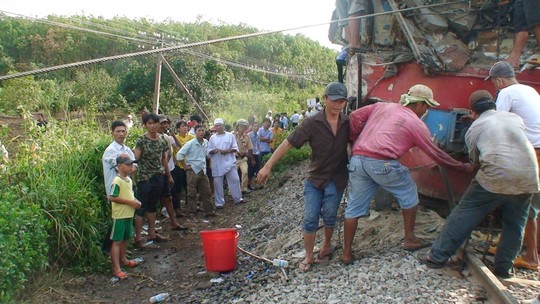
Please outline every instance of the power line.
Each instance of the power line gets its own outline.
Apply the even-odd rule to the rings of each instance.
[[[178,46],[173,46],[155,50],[151,50],[106,57],[66,64],[45,68],[12,74],[10,75],[0,76],[0,81],[10,79],[49,72],[69,68],[104,62],[122,59],[132,58],[141,56],[150,55],[163,52],[167,52],[205,45],[255,37],[278,33],[325,25],[332,23],[346,21],[354,19],[361,19],[383,15],[416,10],[423,8],[427,8],[450,5],[452,4],[468,2],[468,0],[460,0],[452,2],[427,5],[376,13],[360,16],[347,18],[309,25],[301,26],[287,29],[266,31],[259,32],[235,36],[216,39],[200,42],[191,43]],[[110,34],[113,36],[119,36],[117,35]]]
[[[183,52],[202,58],[219,62],[227,65],[264,73],[293,78],[305,79],[312,82],[323,83],[323,82],[307,78],[303,75],[275,72],[276,69],[285,69],[274,65],[274,71],[272,71],[268,68],[262,69],[254,67],[241,63],[228,60],[220,59],[205,53],[193,51],[181,50]],[[154,46],[159,43],[159,40],[151,40],[146,37],[143,39],[123,36],[81,27],[78,27],[63,23],[47,20],[24,16],[19,14],[14,14],[17,15],[29,18],[41,23],[76,30],[89,32],[93,34],[106,36],[109,37],[120,38],[128,40],[150,44]],[[103,27],[115,30],[114,28],[103,26]],[[87,22],[88,24],[97,25],[90,22]],[[121,32],[132,34],[124,31]]]

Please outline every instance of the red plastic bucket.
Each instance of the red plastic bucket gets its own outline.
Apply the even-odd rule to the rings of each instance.
[[[211,230],[201,231],[200,233],[202,240],[206,270],[214,272],[225,272],[234,270],[236,266],[236,258],[238,238],[238,233],[236,229],[219,229],[215,230]]]

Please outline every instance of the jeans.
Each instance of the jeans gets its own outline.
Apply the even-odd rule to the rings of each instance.
[[[323,220],[325,227],[333,228],[335,224],[337,215],[337,211],[343,195],[343,192],[338,192],[333,181],[329,182],[324,189],[319,189],[313,186],[308,179],[305,184],[304,190],[305,202],[303,228],[305,233],[311,233],[316,232],[319,226],[319,215]]]
[[[498,207],[502,208],[502,232],[495,257],[494,270],[496,274],[505,275],[509,274],[513,265],[513,261],[519,252],[521,247],[524,229],[527,218],[530,202],[531,194],[511,195],[507,195],[492,193],[486,190],[474,179],[459,203],[453,210],[447,220],[443,229],[431,247],[430,256],[431,260],[438,263],[445,263],[450,258],[469,236],[473,230],[490,212]]]
[[[380,160],[363,156],[353,156],[348,164],[350,187],[349,198],[345,214],[345,218],[356,218],[369,214],[369,206],[378,188],[381,187],[394,195],[398,201],[402,209],[409,209],[415,207],[418,203],[417,187],[410,175],[409,170],[396,160]]]

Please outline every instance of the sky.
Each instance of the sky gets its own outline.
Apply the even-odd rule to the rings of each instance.
[[[272,0],[268,1],[252,0],[204,0],[198,1],[174,0],[156,0],[148,1],[130,0],[66,0],[0,0],[0,10],[34,17],[43,18],[50,14],[66,16],[71,15],[89,15],[111,18],[115,16],[133,18],[145,18],[160,21],[169,19],[181,22],[193,22],[201,15],[202,20],[214,23],[222,22],[232,24],[244,23],[262,30],[280,30],[329,22],[335,4],[335,0]],[[340,46],[331,44],[327,38],[328,24],[284,33],[293,35],[299,32],[327,47],[338,50]]]

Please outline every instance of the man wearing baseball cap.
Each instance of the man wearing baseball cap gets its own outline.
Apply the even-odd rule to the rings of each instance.
[[[350,189],[348,202],[345,213],[344,236],[344,244],[342,260],[344,264],[350,264],[353,260],[352,245],[359,218],[369,216],[369,206],[377,188],[381,187],[394,195],[401,206],[404,225],[404,239],[403,250],[412,251],[429,246],[431,244],[416,237],[414,231],[418,200],[417,188],[407,168],[400,163],[398,159],[416,145],[437,163],[442,166],[461,171],[473,172],[474,168],[471,164],[466,164],[456,161],[433,144],[428,128],[419,118],[431,107],[435,107],[440,104],[434,99],[432,90],[424,85],[418,84],[411,87],[407,93],[402,95],[399,103],[387,103],[381,102],[360,108],[350,114],[350,141],[353,142],[352,157],[348,166],[350,183]]]
[[[305,202],[303,226],[304,245],[306,252],[304,260],[298,265],[302,271],[310,271],[315,261],[313,250],[317,231],[319,227],[319,218],[322,218],[325,226],[323,244],[318,255],[317,261],[328,261],[332,254],[331,240],[336,220],[337,212],[348,179],[347,168],[348,157],[347,150],[349,131],[348,117],[341,112],[347,103],[347,89],[342,83],[334,82],[326,87],[324,98],[325,109],[305,119],[280,145],[257,175],[258,183],[264,183],[269,176],[272,168],[287,151],[294,147],[298,149],[308,142],[312,150],[311,161],[309,167],[309,175],[305,185]]]
[[[540,159],[540,94],[532,87],[518,83],[515,77],[514,71],[511,64],[505,61],[501,61],[494,64],[491,68],[489,74],[486,80],[490,79],[497,91],[499,91],[496,101],[497,111],[504,111],[513,113],[521,117],[523,121],[527,137]],[[539,228],[538,221],[538,215],[540,208],[540,194],[536,193],[532,196],[530,211],[525,229],[524,243],[527,248],[526,253],[515,260],[515,267],[531,269],[537,269],[539,262],[537,237]]]

